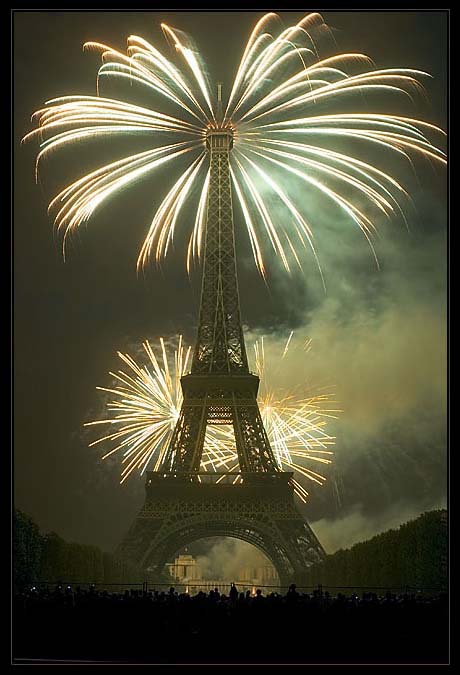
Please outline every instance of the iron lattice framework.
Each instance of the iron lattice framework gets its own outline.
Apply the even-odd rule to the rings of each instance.
[[[241,321],[236,263],[229,154],[233,143],[232,129],[209,130],[206,141],[210,156],[210,179],[208,196],[203,275],[197,339],[190,374],[182,376],[183,404],[170,444],[158,472],[148,472],[145,504],[119,549],[119,554],[131,562],[159,572],[165,563],[183,546],[201,537],[232,536],[253,543],[267,555],[277,569],[281,583],[300,578],[305,568],[324,557],[324,550],[294,504],[291,474],[279,470],[264,427],[257,401],[259,378],[249,372]],[[226,479],[227,474],[201,474],[200,467],[207,424],[229,424],[233,426],[241,474],[230,473],[230,484]]]
[[[229,153],[232,146],[232,133],[215,133],[209,133],[207,141],[210,154],[210,179],[207,209],[207,221],[202,288],[198,332],[192,367],[193,374],[247,374],[249,371],[241,323],[235,249],[232,198],[229,164]]]
[[[241,322],[236,264],[229,158],[232,141],[232,131],[210,131],[207,140],[210,157],[210,181],[208,194],[203,277],[198,332],[190,374],[181,379],[184,397],[181,413],[161,470],[177,472],[198,472],[200,466],[207,424],[232,424],[234,430],[237,454],[241,471],[246,472],[278,470],[261,417],[257,401],[259,378],[249,372]]]

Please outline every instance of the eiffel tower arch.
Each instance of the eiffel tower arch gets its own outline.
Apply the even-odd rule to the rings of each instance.
[[[147,473],[145,503],[117,551],[120,557],[145,569],[160,571],[166,562],[182,547],[200,538],[214,536],[235,537],[255,545],[269,558],[277,571],[282,585],[301,579],[307,567],[325,557],[324,550],[295,504],[291,473],[282,471],[276,461],[262,420],[257,400],[259,377],[249,372],[241,320],[235,249],[230,166],[230,153],[233,143],[233,130],[227,126],[207,130],[206,143],[210,158],[210,179],[208,195],[202,286],[197,336],[190,373],[182,377],[183,403],[170,443],[158,471]],[[220,473],[200,471],[207,424],[232,426],[240,472]]]
[[[151,472],[147,477],[145,503],[124,540],[119,552],[125,560],[144,569],[150,569],[158,576],[166,563],[182,548],[202,538],[223,536],[236,538],[252,544],[265,554],[277,571],[282,586],[294,581],[301,582],[306,568],[313,563],[321,560],[325,553],[313,532],[294,504],[293,489],[289,484],[290,472],[278,472],[271,474],[245,474],[239,484],[233,484],[235,473],[197,474],[187,476],[167,475]],[[197,477],[202,482],[192,482]]]

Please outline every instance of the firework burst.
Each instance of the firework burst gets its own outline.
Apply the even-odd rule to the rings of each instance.
[[[140,366],[131,356],[118,352],[120,358],[128,369],[110,373],[115,382],[112,388],[97,387],[113,397],[107,404],[108,418],[89,422],[85,426],[103,426],[110,431],[91,443],[89,447],[101,444],[112,446],[102,459],[117,453],[122,453],[121,483],[138,469],[142,475],[147,469],[158,470],[170,442],[183,400],[180,379],[189,369],[191,347],[186,348],[180,335],[175,349],[168,347],[162,337],[156,352],[146,340],[143,347],[148,360],[147,365]],[[263,338],[254,344],[256,372],[264,378],[259,398],[261,414],[279,468],[294,471],[293,485],[298,496],[304,501],[309,494],[299,480],[307,479],[321,485],[326,478],[312,467],[330,464],[335,438],[327,433],[325,427],[331,418],[336,419],[339,412],[330,392],[310,393],[303,387],[291,388],[289,392],[284,392],[271,385],[271,379],[276,376],[267,363]],[[233,430],[229,425],[208,425],[206,433],[200,471],[238,472],[234,482],[241,480]],[[284,348],[282,360],[291,354],[292,332]],[[306,353],[310,345],[308,340],[303,348]]]
[[[429,139],[444,132],[426,121],[387,112],[369,112],[376,100],[413,102],[427,73],[409,68],[377,69],[368,56],[359,53],[319,54],[318,43],[329,32],[320,14],[311,12],[294,25],[281,30],[279,17],[271,12],[260,18],[249,37],[226,103],[214,95],[199,53],[186,33],[162,24],[163,33],[174,53],[170,58],[140,36],[128,36],[126,53],[97,42],[86,42],[83,49],[100,51],[103,62],[97,74],[97,95],[62,96],[49,101],[32,116],[38,126],[25,137],[41,139],[36,165],[37,174],[42,161],[52,153],[77,143],[136,136],[144,141],[146,150],[106,163],[63,188],[49,204],[57,230],[62,234],[64,252],[68,236],[92,216],[103,203],[135,182],[177,162],[182,171],[157,208],[139,253],[138,269],[144,268],[153,253],[159,262],[170,250],[181,210],[190,199],[195,199],[196,213],[186,249],[187,270],[202,256],[209,177],[206,137],[210,130],[229,129],[235,137],[230,166],[235,193],[241,208],[257,269],[265,277],[264,244],[274,251],[287,271],[302,264],[304,253],[310,250],[318,264],[311,225],[311,200],[304,195],[315,193],[346,215],[349,224],[360,229],[372,249],[378,219],[403,215],[410,198],[404,186],[385,169],[387,160],[400,159],[412,171],[412,161],[419,156],[444,165],[446,158],[437,141]],[[125,97],[142,97],[143,105],[102,95],[107,85],[125,84]],[[275,208],[281,205],[286,216],[281,219],[275,217]],[[303,196],[300,203],[289,186]]]

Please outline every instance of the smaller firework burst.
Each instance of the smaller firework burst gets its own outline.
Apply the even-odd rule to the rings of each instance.
[[[189,371],[191,347],[186,348],[180,335],[175,348],[170,346],[161,337],[157,356],[147,340],[142,344],[149,363],[141,367],[131,356],[118,352],[120,358],[130,370],[109,373],[115,380],[113,388],[97,387],[113,396],[107,403],[108,418],[89,422],[85,426],[104,425],[110,429],[109,433],[90,443],[90,447],[99,444],[108,444],[112,448],[103,455],[103,460],[117,452],[123,453],[121,483],[136,470],[143,474],[147,468],[158,471],[169,445],[181,408],[183,399],[180,378]],[[312,468],[320,464],[330,464],[335,438],[327,433],[325,429],[328,419],[335,418],[340,411],[336,408],[331,393],[309,392],[303,387],[284,392],[270,383],[276,374],[267,362],[263,338],[254,343],[256,370],[262,381],[259,404],[264,424],[279,468],[294,471],[293,485],[297,495],[305,502],[308,493],[299,480],[307,479],[321,485],[326,478]],[[200,470],[235,472],[235,483],[241,480],[233,430],[230,425],[207,425]],[[284,346],[281,361],[291,354],[292,332]],[[311,348],[311,340],[307,340],[302,347],[305,353]]]

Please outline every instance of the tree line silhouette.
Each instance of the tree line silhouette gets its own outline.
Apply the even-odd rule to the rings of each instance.
[[[58,582],[85,582],[97,584],[107,584],[120,582],[141,583],[145,580],[145,575],[137,568],[119,560],[113,553],[103,552],[98,546],[68,542],[53,532],[42,534],[37,525],[28,515],[16,509],[14,513],[14,540],[13,545],[14,585],[16,592],[35,581]]]
[[[422,514],[416,519],[403,524],[397,529],[390,529],[363,542],[356,544],[345,550],[341,549],[333,554],[327,556],[324,561],[309,568],[305,575],[305,585],[315,585],[353,587],[409,587],[417,589],[427,589],[436,592],[446,592],[448,575],[447,566],[448,547],[447,510],[433,510]]]

